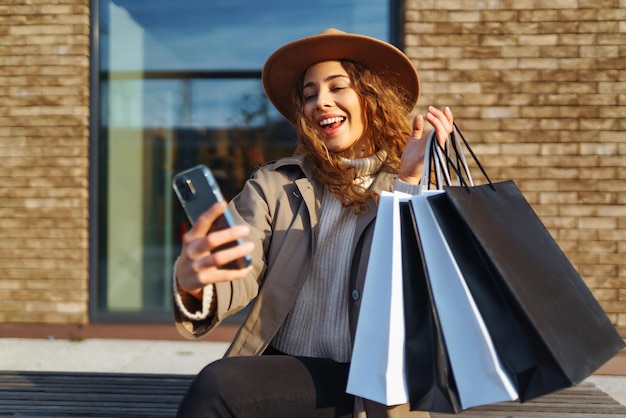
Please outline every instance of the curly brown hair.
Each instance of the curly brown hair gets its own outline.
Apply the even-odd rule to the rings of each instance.
[[[399,170],[402,151],[413,130],[407,112],[407,94],[397,87],[389,84],[383,77],[371,71],[362,64],[345,60],[340,60],[341,65],[346,71],[356,92],[359,96],[363,114],[364,125],[373,144],[375,152],[386,151],[386,158],[382,168],[395,173]],[[306,154],[312,163],[312,173],[315,180],[325,185],[342,203],[344,207],[354,207],[357,212],[363,211],[366,207],[365,203],[367,199],[372,198],[377,201],[379,196],[370,190],[365,190],[354,182],[356,175],[354,168],[341,163],[341,157],[329,151],[315,126],[305,118],[303,113],[304,97],[302,91],[302,82],[294,95],[294,105],[299,113],[297,126],[298,146],[294,154]]]

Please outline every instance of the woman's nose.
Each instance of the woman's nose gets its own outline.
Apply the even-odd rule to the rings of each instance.
[[[325,91],[319,91],[317,97],[317,102],[316,104],[318,108],[323,108],[329,106],[332,102],[329,92]]]

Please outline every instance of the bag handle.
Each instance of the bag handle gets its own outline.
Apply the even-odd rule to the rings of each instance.
[[[453,123],[453,130],[448,141],[442,147],[436,139],[436,132],[432,131],[427,139],[427,144],[425,154],[423,174],[421,183],[420,193],[430,188],[430,181],[429,181],[432,171],[435,175],[436,182],[434,186],[438,189],[442,189],[444,185],[452,185],[450,172],[454,172],[456,176],[458,185],[464,187],[469,191],[470,187],[474,186],[473,178],[470,172],[464,150],[467,150],[487,181],[491,189],[496,191],[491,180],[466,139],[458,127],[456,123]]]
[[[432,130],[427,139],[427,144],[425,150],[423,171],[420,183],[419,194],[426,190],[429,190],[431,185],[431,174],[434,174],[435,180],[435,186],[437,190],[441,189],[443,184],[443,176],[446,175],[446,181],[449,181],[449,172],[442,163],[443,159],[441,154],[441,150],[434,146],[433,146],[436,142],[436,132]]]
[[[452,185],[451,171],[460,172],[456,168],[459,164],[462,166],[468,180],[469,184],[473,186],[473,182],[471,178],[465,157],[462,152],[456,152],[462,149],[458,143],[458,137],[453,135],[445,146],[441,147],[436,138],[436,132],[432,131],[428,136],[425,151],[423,172],[420,184],[421,185],[419,193],[431,189],[434,179],[434,190],[442,190],[444,185]],[[450,141],[457,142],[451,146],[447,146]],[[458,184],[461,185],[465,184],[458,178]]]
[[[454,129],[453,134],[455,137],[458,132],[458,136],[462,139],[463,144],[470,154],[472,158],[483,175],[487,181],[491,189],[495,192],[495,188],[490,178],[487,174],[486,171],[476,155],[455,122],[453,122]],[[461,147],[459,147],[460,151],[464,158],[463,152]],[[467,174],[469,175],[469,170],[466,165]],[[468,188],[470,186],[466,185],[464,187]]]

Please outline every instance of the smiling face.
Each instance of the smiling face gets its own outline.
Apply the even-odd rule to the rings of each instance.
[[[347,73],[339,61],[326,61],[315,64],[308,68],[304,75],[302,95],[304,99],[303,111],[305,118],[313,124],[319,132],[330,152],[336,153],[348,158],[357,158],[369,156],[373,153],[373,146],[366,133],[363,121],[362,108],[358,94],[354,89]]]

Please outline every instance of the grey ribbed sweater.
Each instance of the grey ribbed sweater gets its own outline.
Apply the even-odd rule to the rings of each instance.
[[[357,216],[351,207],[345,208],[333,194],[325,190],[322,200],[322,208],[319,223],[317,245],[314,249],[312,269],[297,299],[294,307],[272,343],[273,347],[288,354],[302,356],[329,358],[339,362],[350,362],[351,346],[348,317],[350,250],[353,242]],[[370,187],[376,174],[381,168],[383,155],[375,155],[368,158],[343,161],[357,168],[357,181],[365,188]]]

